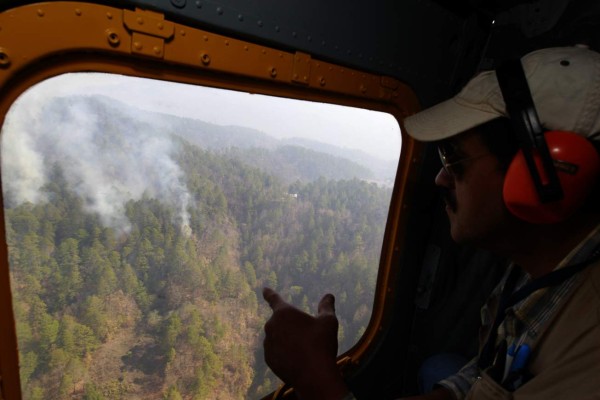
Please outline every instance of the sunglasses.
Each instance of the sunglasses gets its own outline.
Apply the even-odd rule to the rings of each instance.
[[[447,174],[454,178],[462,176],[465,171],[465,162],[481,158],[490,154],[491,153],[486,153],[474,156],[461,157],[460,152],[456,146],[451,144],[438,145],[438,152],[442,165],[442,167]]]

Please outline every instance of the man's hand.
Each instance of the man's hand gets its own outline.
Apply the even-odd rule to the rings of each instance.
[[[263,296],[274,312],[265,325],[264,353],[266,362],[273,372],[285,382],[293,386],[301,398],[318,400],[323,399],[335,400],[343,398],[348,392],[336,365],[338,320],[335,314],[334,297],[330,294],[325,295],[319,303],[316,316],[312,316],[303,312],[284,301],[278,293],[269,288],[263,288]]]

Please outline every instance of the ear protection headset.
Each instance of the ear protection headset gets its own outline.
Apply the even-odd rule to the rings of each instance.
[[[519,141],[520,149],[510,164],[505,177],[503,192],[504,201],[509,211],[520,219],[537,224],[549,224],[566,220],[584,203],[587,197],[600,178],[600,156],[591,142],[583,136],[573,132],[557,131],[546,131],[540,123],[520,60],[512,60],[497,69],[496,73],[499,84],[514,131]]]

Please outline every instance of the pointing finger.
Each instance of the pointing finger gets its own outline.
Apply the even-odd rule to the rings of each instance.
[[[320,301],[318,307],[318,316],[331,315],[335,316],[335,299],[333,295],[331,294],[327,294],[323,296],[323,297]]]
[[[280,306],[280,305],[285,303],[284,301],[278,293],[272,289],[267,287],[265,287],[262,292],[264,300],[268,303],[272,310],[274,310]]]

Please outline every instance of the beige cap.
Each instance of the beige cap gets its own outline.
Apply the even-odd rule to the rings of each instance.
[[[591,139],[600,140],[600,53],[590,50],[585,45],[572,47],[550,48],[531,52],[522,58],[522,63],[536,109],[542,125],[548,130],[561,130],[577,132]],[[455,135],[494,119],[506,115],[505,104],[497,80],[495,71],[487,71],[477,75],[455,97],[407,118],[404,123],[407,133],[418,140],[425,141],[441,140]]]

